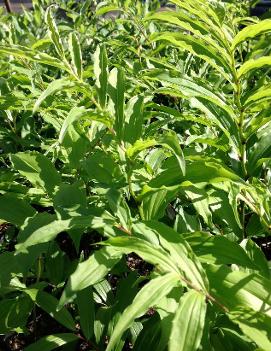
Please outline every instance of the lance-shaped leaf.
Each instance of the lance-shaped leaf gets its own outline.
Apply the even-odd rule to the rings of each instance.
[[[160,82],[166,87],[173,87],[172,95],[179,90],[178,95],[186,99],[190,99],[194,97],[198,97],[208,101],[218,106],[223,112],[226,116],[221,118],[221,122],[225,128],[229,128],[226,119],[230,119],[234,120],[237,118],[232,107],[229,104],[222,95],[217,92],[214,92],[212,87],[210,86],[208,82],[203,79],[184,77],[180,78],[175,76],[168,70],[153,69],[146,75]]]
[[[68,329],[75,331],[75,323],[71,315],[66,308],[63,307],[61,310],[57,311],[58,299],[57,299],[53,296],[50,294],[43,291],[39,291],[34,289],[28,289],[30,290],[25,290],[25,293],[29,295],[38,306],[45,311],[53,318]]]
[[[140,197],[142,201],[140,207],[142,218],[145,220],[150,220],[163,218],[166,208],[172,199],[173,200],[180,188],[177,186],[173,187],[163,187],[158,189],[154,189],[150,188],[147,191],[147,187],[143,187],[146,192]]]
[[[172,264],[177,269],[183,274],[183,279],[185,284],[198,290],[208,291],[208,287],[209,283],[205,272],[202,266],[197,257],[196,257],[188,243],[183,239],[181,235],[168,226],[164,224],[157,221],[149,221],[144,223],[146,230],[151,230],[158,235],[160,245],[165,251],[170,253]]]
[[[115,117],[114,129],[119,140],[123,140],[124,129],[125,127],[124,108],[124,104],[125,82],[125,78],[124,71],[120,68],[114,68],[110,73],[109,78],[109,82],[108,91],[111,99],[113,103],[113,109]]]
[[[206,306],[205,297],[203,294],[193,290],[191,290],[183,295],[183,296],[180,300],[179,305],[172,323],[172,328],[169,341],[169,351],[194,351],[198,350],[201,340],[203,332],[206,310],[207,304]]]
[[[81,120],[79,119],[84,119],[98,121],[106,125],[106,126],[110,126],[111,122],[106,114],[101,113],[98,113],[92,110],[87,110],[85,107],[81,106],[79,107],[73,107],[68,114],[63,123],[60,131],[58,140],[60,144],[62,143],[67,132],[70,126],[77,121]]]
[[[140,96],[136,96],[130,99],[128,103],[127,104],[125,112],[125,122],[124,141],[126,141],[132,144],[142,137],[142,133],[144,118],[143,112],[144,102],[144,98],[141,94]]]
[[[234,38],[232,44],[232,50],[233,50],[241,43],[249,39],[255,38],[257,36],[271,31],[271,21],[270,19],[266,19],[256,24],[250,25],[240,31]]]
[[[156,245],[140,238],[133,236],[126,237],[117,237],[111,238],[105,242],[117,250],[118,249],[120,253],[124,254],[128,254],[134,252],[148,262],[152,264],[157,266],[160,271],[165,272],[178,272],[178,268],[170,257],[167,251],[166,251],[157,244]]]
[[[185,162],[183,152],[180,146],[180,142],[179,142],[177,134],[173,131],[170,131],[162,136],[159,141],[159,144],[168,149],[174,154],[177,159],[179,165],[183,175],[185,175],[186,170],[185,169]]]
[[[151,41],[156,41],[163,40],[168,42],[178,48],[184,50],[188,51],[194,55],[202,59],[208,63],[220,73],[227,81],[231,82],[231,69],[228,62],[224,60],[219,51],[201,40],[195,37],[189,35],[185,35],[180,33],[165,32],[163,33],[156,34],[151,37]]]
[[[0,53],[11,56],[14,56],[19,58],[23,58],[27,60],[36,62],[40,63],[59,68],[65,70],[69,71],[69,69],[64,65],[62,61],[45,53],[44,53],[30,49],[28,47],[17,45],[0,45]]]
[[[96,79],[96,86],[101,107],[104,108],[106,104],[107,89],[108,81],[108,63],[106,49],[104,45],[100,45],[102,46],[98,46],[94,54],[94,72]]]
[[[11,160],[15,169],[30,182],[35,186],[42,189],[49,194],[52,194],[57,186],[61,184],[61,177],[50,160],[42,154],[37,152],[20,152],[11,156]]]
[[[232,310],[239,306],[247,307],[250,308],[256,312],[262,312],[271,317],[271,297],[270,293],[271,289],[271,285],[270,280],[263,277],[255,273],[248,273],[241,271],[232,271],[229,267],[208,265],[206,267],[206,271],[210,284],[210,292],[220,304],[225,306],[227,309]]]
[[[204,232],[194,232],[190,234],[185,234],[184,237],[190,245],[197,256],[201,262],[204,262],[216,264],[223,264],[227,265],[234,264],[238,265],[252,269],[257,270],[257,265],[253,261],[246,253],[244,249],[237,243],[231,241],[224,236],[218,235],[212,235],[208,233]],[[224,248],[227,247],[227,250]]]
[[[72,88],[76,86],[76,83],[67,78],[63,78],[61,79],[55,80],[50,83],[47,87],[41,94],[35,103],[34,107],[33,108],[33,113],[35,113],[38,109],[42,103],[47,97],[52,95],[60,91],[61,91]]]
[[[218,31],[219,30],[221,25],[220,22],[219,18],[217,14],[213,9],[212,6],[206,6],[206,5],[205,1],[199,0],[194,1],[188,0],[169,0],[173,3],[179,7],[203,22],[205,26],[207,26],[214,31]]]
[[[107,223],[111,228],[115,223],[114,217],[104,218],[101,212],[100,217],[91,216],[93,215],[72,217],[68,219],[64,220],[58,220],[55,215],[51,215],[50,222],[44,225],[43,222],[40,227],[32,231],[29,235],[26,240],[16,245],[17,252],[27,252],[29,247],[38,244],[45,243],[54,239],[59,233],[73,229],[77,229],[90,227],[94,229],[101,229],[101,230],[107,226]]]
[[[65,59],[65,54],[63,45],[61,40],[60,37],[58,29],[54,19],[52,15],[52,8],[56,6],[54,6],[52,5],[47,8],[45,15],[45,19],[48,26],[48,32],[49,36],[55,47],[56,51],[59,55],[60,57]]]
[[[177,134],[173,131],[169,131],[156,140],[152,139],[142,140],[137,140],[134,145],[130,146],[126,151],[126,153],[129,158],[133,158],[134,157],[142,151],[151,147],[158,145],[160,145],[172,152],[172,154],[176,157],[178,164],[179,170],[179,174],[185,175],[185,162],[183,152],[180,146],[180,143],[178,139]]]
[[[80,326],[87,340],[90,340],[93,334],[94,326],[94,316],[95,312],[94,308],[94,304],[93,289],[90,287],[86,288],[77,292],[77,298],[76,300],[78,308],[80,320]]]
[[[238,69],[237,74],[238,78],[240,78],[254,70],[262,68],[266,66],[271,66],[271,56],[265,56],[255,59],[251,59],[247,61]]]
[[[70,333],[66,333],[62,334],[58,334],[46,336],[40,339],[35,343],[30,345],[25,348],[25,351],[38,351],[36,350],[50,351],[60,347],[61,346],[75,341],[78,340],[78,336],[74,334]]]
[[[271,348],[271,318],[260,312],[256,312],[251,309],[239,306],[234,310],[227,314],[231,320],[238,325],[244,334],[253,341],[264,351],[269,351]]]
[[[224,48],[223,38],[219,34],[216,29],[215,32],[209,25],[182,11],[178,12],[170,12],[164,11],[162,12],[157,12],[146,17],[145,20],[158,20],[166,22],[170,24],[175,25],[181,28],[191,35],[192,34],[199,38],[208,45],[212,47],[217,50],[220,50],[224,57],[230,62],[231,58],[227,51]],[[217,43],[220,42],[220,45]],[[212,36],[209,35],[212,34]]]
[[[86,261],[79,263],[76,269],[71,275],[59,302],[58,309],[61,309],[66,303],[70,302],[75,298],[77,293],[85,289],[90,286],[95,284],[102,280],[106,275],[114,266],[121,258],[121,253],[117,250],[112,247],[104,247],[89,257]]]
[[[82,79],[82,69],[83,71],[82,64],[82,54],[80,45],[79,40],[76,34],[74,32],[69,34],[69,49],[72,61],[72,67],[74,72],[79,79]]]
[[[244,103],[245,108],[252,108],[256,105],[271,99],[271,86],[269,85],[265,85],[261,87],[255,92],[254,90],[253,93],[248,95],[245,100]]]
[[[141,289],[134,299],[131,305],[126,308],[120,317],[114,329],[112,334],[108,345],[105,351],[110,351],[114,349],[115,346],[121,338],[123,334],[132,324],[135,319],[140,317],[151,307],[153,307],[175,287],[178,283],[178,275],[175,273],[170,273],[153,279]]]

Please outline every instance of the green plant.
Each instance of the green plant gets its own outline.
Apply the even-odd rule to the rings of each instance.
[[[99,4],[89,1],[82,5],[58,1],[63,13],[53,5],[44,10],[43,5],[51,2],[34,3],[34,11],[20,15],[2,15],[1,44],[1,130],[0,217],[2,221],[0,261],[0,334],[15,332],[29,336],[25,350],[79,349],[85,347],[90,350],[164,350],[175,351],[271,350],[270,298],[270,270],[260,242],[270,235],[270,91],[270,39],[271,21],[247,17],[247,7],[211,0],[171,0],[177,8],[160,11],[158,2],[113,1]],[[56,322],[49,332],[40,327],[40,320],[49,316]],[[113,10],[118,11],[114,21],[106,15]]]

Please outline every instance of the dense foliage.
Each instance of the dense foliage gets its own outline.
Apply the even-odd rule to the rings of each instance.
[[[119,0],[96,3],[90,0],[82,2],[63,1],[35,0],[32,11],[15,14],[1,13],[0,42],[0,155],[1,159],[0,178],[0,329],[2,348],[32,350],[74,350],[237,351],[271,351],[271,290],[268,243],[271,229],[271,162],[271,107],[271,20],[248,16],[252,1],[171,0],[171,6],[161,11],[159,1]]]

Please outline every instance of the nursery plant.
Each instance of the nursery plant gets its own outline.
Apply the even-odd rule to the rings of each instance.
[[[125,350],[188,351],[271,351],[270,213],[271,91],[271,20],[249,16],[255,1],[189,0],[174,0],[162,7],[158,1],[53,1],[33,1],[33,10],[18,14],[2,12],[0,18],[0,163],[0,350],[76,350],[117,351]]]

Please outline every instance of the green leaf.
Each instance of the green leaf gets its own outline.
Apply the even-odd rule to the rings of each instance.
[[[101,212],[100,217],[96,217],[91,215],[85,216],[80,216],[72,217],[68,219],[64,220],[57,220],[55,216],[51,215],[52,217],[49,223],[43,224],[38,228],[32,231],[25,241],[16,245],[17,252],[27,252],[28,248],[34,245],[47,242],[54,239],[59,233],[73,229],[83,229],[89,227],[96,229],[100,229],[104,228],[108,224],[111,228],[115,223],[115,219],[112,217],[108,217],[105,213],[105,218]]]
[[[20,58],[40,63],[59,68],[65,70],[69,72],[70,70],[64,65],[62,61],[57,58],[56,58],[45,53],[44,53],[30,49],[28,47],[17,45],[0,45],[0,53],[4,54],[5,55],[9,55]]]
[[[76,34],[74,32],[69,34],[69,49],[72,60],[72,67],[75,74],[79,79],[82,79],[82,74],[83,70],[82,65],[82,54],[80,45],[79,40]]]
[[[120,317],[114,329],[109,341],[106,351],[112,351],[119,340],[120,340],[123,334],[132,324],[135,319],[141,317],[149,308],[154,306],[175,287],[178,283],[178,275],[175,273],[170,273],[153,279],[141,289],[134,299],[131,305],[126,308]]]
[[[109,12],[114,11],[123,11],[122,9],[115,5],[100,6],[98,5],[96,10],[96,14],[97,16],[101,16]],[[105,3],[106,5],[106,2]]]
[[[122,227],[129,230],[131,226],[131,215],[130,210],[125,200],[119,191],[115,189],[110,189],[106,192],[106,196],[108,200],[110,208],[114,214],[119,220]]]
[[[156,245],[140,238],[133,236],[127,237],[117,237],[111,238],[105,242],[117,250],[118,249],[120,253],[124,254],[128,254],[134,252],[148,262],[159,267],[162,272],[178,272],[178,268],[170,257],[168,253],[161,246],[160,248],[158,244]]]
[[[57,212],[59,219],[69,219],[70,217],[87,215],[87,200],[85,191],[82,186],[78,181],[73,184],[61,184],[54,197],[54,203],[55,211]]]
[[[42,189],[49,194],[52,194],[57,186],[61,184],[61,177],[49,159],[40,153],[36,152],[21,152],[10,156],[11,160],[15,169],[23,176],[27,178],[29,182],[30,182],[35,186]]]
[[[262,86],[257,90],[248,95],[244,101],[244,104],[245,108],[249,108],[250,109],[254,107],[255,105],[260,104],[266,101],[271,99],[271,86],[269,85],[266,85]]]
[[[225,306],[230,310],[234,310],[237,306],[241,306],[250,308],[257,312],[262,312],[271,317],[271,295],[270,297],[271,286],[270,279],[267,279],[255,273],[248,273],[241,271],[232,271],[229,267],[208,265],[206,268],[206,272],[209,279],[211,295],[215,297],[217,301]]]
[[[161,40],[166,41],[173,45],[179,49],[188,51],[192,54],[202,59],[208,63],[220,73],[227,81],[231,82],[231,69],[229,63],[221,55],[218,49],[216,49],[199,39],[196,38],[189,35],[185,35],[181,33],[167,32],[156,34],[151,37],[151,41],[159,41]]]
[[[179,191],[179,187],[175,187],[169,188],[164,187],[157,189],[153,189],[145,190],[148,188],[144,186],[144,194],[140,197],[141,201],[140,209],[142,216],[143,220],[148,220],[159,219],[163,217],[166,209],[171,200],[173,200],[176,195]]]
[[[260,312],[256,312],[250,309],[246,308],[239,307],[228,314],[230,318],[234,323],[238,324],[243,333],[249,337],[253,341],[264,351],[269,351],[271,347],[271,318]]]
[[[202,42],[206,42],[207,45],[209,45],[222,52],[224,57],[229,61],[231,60],[230,56],[224,48],[223,38],[217,33],[217,30],[212,30],[210,26],[202,21],[197,19],[189,13],[188,15],[184,12],[175,12],[161,11],[151,15],[145,18],[145,20],[158,20],[166,22],[179,27],[184,30],[191,35],[191,33],[202,40]],[[221,46],[218,44],[216,40],[220,41]],[[215,40],[211,37],[215,37]]]
[[[94,72],[96,79],[96,85],[98,93],[99,98],[99,102],[102,108],[104,108],[106,104],[107,89],[108,83],[108,61],[107,56],[106,49],[104,45],[100,45],[102,46],[98,46],[94,54]]]
[[[74,331],[76,330],[75,325],[75,323],[71,315],[66,308],[63,307],[62,309],[57,311],[58,301],[55,297],[43,291],[38,291],[35,301],[37,305],[45,311],[53,318],[61,324],[65,326],[67,328]]]
[[[119,252],[113,248],[109,247],[105,247],[96,252],[85,261],[80,263],[79,264],[76,269],[71,275],[59,302],[58,308],[62,308],[65,304],[73,300],[78,292],[83,290],[88,287],[97,283],[102,280],[109,271],[113,268],[116,263],[120,260],[121,256]]]
[[[205,2],[201,0],[192,1],[190,0],[169,0],[173,3],[190,14],[193,14],[192,18],[195,17],[199,20],[201,20],[208,28],[214,30],[212,31],[217,31],[219,30],[221,25],[220,22],[219,18],[217,14],[213,9],[212,6],[206,6]]]
[[[238,78],[242,78],[245,75],[256,69],[258,69],[262,68],[266,66],[270,66],[271,64],[271,57],[269,56],[264,56],[259,58],[253,59],[251,59],[247,61],[239,68],[237,72],[237,76]]]
[[[193,288],[204,291],[208,291],[208,280],[206,274],[197,257],[196,257],[188,243],[185,241],[181,235],[168,226],[164,224],[157,221],[147,221],[149,222],[144,222],[145,226],[145,230],[151,230],[158,235],[159,241],[159,247],[162,247],[166,252],[170,253],[171,260],[171,264],[182,273],[183,277],[180,277],[181,281],[183,278],[183,283],[189,285],[189,287],[193,286]]]
[[[241,43],[249,39],[255,38],[256,36],[267,33],[271,30],[271,20],[269,19],[265,19],[267,20],[263,20],[256,24],[250,25],[243,29],[235,36],[233,40],[231,49],[234,50]]]
[[[240,245],[236,243],[231,241],[225,237],[220,235],[212,235],[208,233],[204,232],[196,232],[189,234],[184,234],[184,237],[188,242],[200,261],[215,264],[223,264],[227,265],[234,264],[238,265],[252,269],[257,269],[257,267],[252,259],[247,255],[245,251]],[[227,250],[224,249],[227,247]]]
[[[189,77],[185,77],[180,78],[170,71],[164,70],[155,70],[153,69],[146,75],[160,82],[166,89],[165,93],[187,99],[192,102],[195,107],[199,108],[201,107],[200,103],[203,99],[204,103],[202,110],[204,113],[208,107],[206,101],[219,108],[219,113],[214,113],[210,111],[212,115],[215,119],[211,122],[214,122],[225,132],[235,131],[236,127],[235,121],[236,117],[234,110],[221,94],[213,91],[213,87],[207,81],[195,77],[192,79]],[[158,89],[163,94],[163,89]],[[199,100],[197,104],[195,104],[195,100]]]
[[[58,334],[46,336],[42,338],[35,343],[25,348],[25,351],[36,351],[40,350],[45,351],[50,351],[60,347],[61,346],[78,340],[78,337],[74,334],[69,333],[65,333],[63,334]]]
[[[125,122],[124,141],[131,143],[129,144],[134,144],[136,141],[142,137],[143,124],[144,120],[143,110],[144,106],[144,97],[141,95],[132,98],[128,101],[125,112]]]
[[[180,143],[178,139],[177,134],[173,131],[169,131],[161,136],[160,138],[156,140],[152,139],[142,140],[137,140],[134,145],[130,146],[126,151],[126,153],[129,158],[133,158],[142,151],[148,148],[158,145],[160,145],[172,152],[175,156],[177,160],[179,167],[179,172],[177,172],[181,175],[185,175],[185,162],[183,152],[180,146]]]
[[[71,88],[75,86],[75,83],[71,81],[72,80],[65,78],[61,78],[63,79],[60,79],[52,81],[42,93],[37,100],[33,108],[33,114],[37,111],[42,103],[48,96],[53,95],[58,92],[67,89]]]
[[[194,351],[198,350],[201,340],[203,332],[206,310],[207,306],[205,300],[205,296],[201,293],[191,290],[183,295],[181,299],[172,324],[172,328],[169,341],[169,351],[174,351],[178,350],[183,351]]]
[[[33,308],[33,304],[28,296],[21,295],[10,299],[1,299],[0,304],[0,334],[7,334],[12,331],[23,332],[23,330],[26,326],[27,322]]]
[[[89,340],[92,338],[94,327],[94,301],[92,288],[87,288],[85,289],[77,292],[77,298],[76,300],[78,308],[80,321],[80,325],[86,339]]]
[[[184,178],[181,174],[179,166],[175,164],[175,160],[168,161],[168,165],[165,166],[163,171],[151,180],[148,185],[153,188],[159,188],[163,186],[181,185],[184,187],[188,187],[193,184],[202,183],[206,182],[212,184],[219,183],[225,181],[229,181],[234,182],[245,185],[245,183],[242,178],[241,178],[231,170],[224,165],[218,163],[213,161],[206,161],[202,159],[200,160],[196,160],[190,163],[186,162],[186,174]],[[201,189],[195,189],[200,193]]]
[[[124,128],[125,128],[124,107],[125,82],[125,77],[123,69],[119,68],[114,68],[110,73],[108,83],[109,81],[108,91],[113,103],[113,108],[115,116],[115,120],[114,127],[118,140],[123,140]]]
[[[33,217],[36,213],[36,212],[33,207],[32,207],[25,201],[16,197],[15,195],[9,194],[8,193],[3,195],[0,198],[0,219],[6,221],[15,225],[19,227],[21,227],[25,221],[25,219],[29,217]]]
[[[241,244],[248,256],[257,268],[257,269],[261,275],[268,279],[269,277],[270,279],[270,271],[268,262],[262,250],[261,249],[253,240],[249,239],[244,239]]]
[[[98,113],[92,110],[87,110],[85,107],[81,106],[79,107],[73,107],[68,114],[63,123],[60,131],[58,140],[61,145],[70,126],[77,121],[81,119],[85,119],[98,121],[106,125],[106,126],[110,126],[110,122],[106,114]]]
[[[163,135],[159,141],[160,145],[161,145],[168,149],[174,154],[177,159],[179,165],[183,175],[185,176],[185,162],[184,157],[177,135],[174,131],[171,131]]]
[[[49,36],[55,47],[56,51],[61,58],[65,60],[65,54],[63,44],[60,38],[60,37],[57,26],[52,15],[52,8],[56,6],[53,5],[48,7],[45,13],[45,19],[48,26],[48,32]]]

